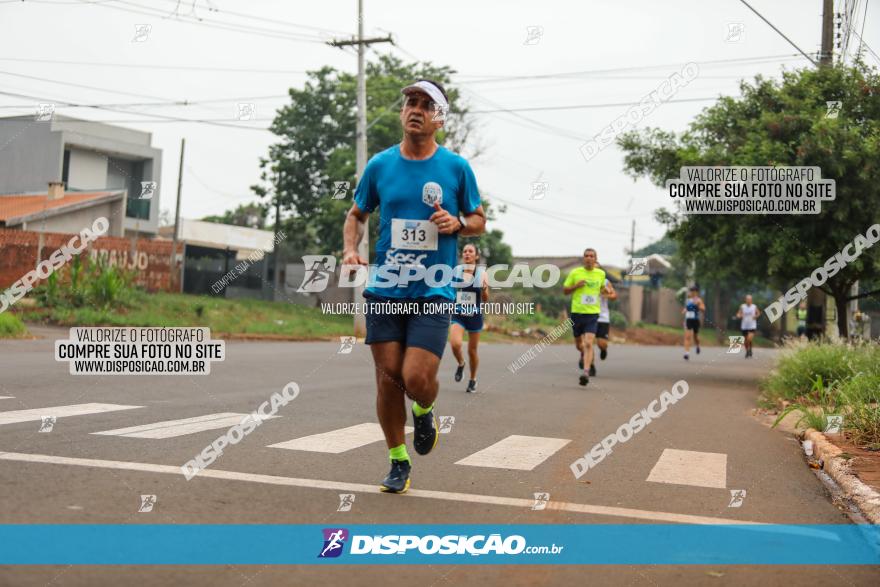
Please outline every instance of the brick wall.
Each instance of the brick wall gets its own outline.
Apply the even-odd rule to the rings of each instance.
[[[173,288],[170,269],[171,241],[109,237],[101,237],[92,243],[82,254],[90,262],[102,257],[111,265],[134,271],[136,275],[136,283],[150,291],[179,291],[178,281],[179,267],[175,269]],[[73,234],[43,233],[0,228],[0,290],[5,289],[35,267],[40,260],[44,260],[72,238]],[[178,254],[182,254],[183,244],[178,242]]]

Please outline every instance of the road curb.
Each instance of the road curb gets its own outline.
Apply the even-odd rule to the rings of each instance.
[[[812,441],[814,455],[824,461],[824,471],[841,487],[846,497],[854,503],[871,524],[880,524],[880,494],[860,480],[856,475],[851,472],[847,459],[839,457],[844,452],[829,440],[823,433],[809,427],[804,433],[804,439]]]

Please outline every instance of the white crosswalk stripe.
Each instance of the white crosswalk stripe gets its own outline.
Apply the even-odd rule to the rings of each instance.
[[[52,406],[41,408],[0,412],[0,425],[34,421],[40,421],[43,417],[48,416],[59,418],[82,415],[86,415],[141,408],[142,406],[96,403],[86,403],[62,406]]]
[[[328,432],[308,436],[270,445],[271,448],[278,448],[336,454],[345,452],[385,439],[381,427],[378,423],[364,423]],[[414,428],[405,426],[405,433],[409,434]]]
[[[571,441],[567,439],[515,435],[511,435],[492,445],[458,461],[454,464],[483,467],[523,470],[532,470]]]
[[[714,488],[726,488],[726,479],[727,455],[723,453],[713,453],[671,449],[665,448],[646,480],[652,482]]]
[[[248,414],[240,413],[216,413],[196,417],[158,422],[150,424],[91,433],[96,435],[117,436],[148,439],[161,439],[177,437],[216,429],[229,428],[241,422]],[[264,418],[258,415],[261,419],[276,418],[281,416],[271,416]]]

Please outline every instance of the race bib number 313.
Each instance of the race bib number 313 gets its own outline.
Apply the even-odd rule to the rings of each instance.
[[[438,232],[437,225],[427,220],[420,220],[396,219],[392,219],[392,242],[391,247],[397,249],[422,250],[437,250],[438,246]]]

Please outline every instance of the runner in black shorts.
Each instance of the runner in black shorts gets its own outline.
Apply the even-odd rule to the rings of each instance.
[[[585,368],[592,364],[593,352],[593,341],[598,328],[598,321],[600,310],[600,294],[605,291],[604,284],[606,279],[604,270],[597,267],[597,252],[591,248],[587,248],[583,255],[583,267],[574,268],[567,276],[563,285],[563,294],[572,296],[570,316],[572,321],[572,328],[576,346],[579,352],[579,359],[578,366],[582,371],[578,383],[584,387],[589,383],[589,372]]]
[[[370,345],[375,365],[378,419],[388,445],[391,468],[380,487],[383,492],[404,493],[410,486],[411,461],[405,446],[406,396],[411,397],[414,429],[413,444],[417,454],[426,455],[434,448],[439,437],[433,409],[439,388],[437,373],[447,338],[450,315],[431,302],[454,305],[455,296],[451,281],[452,268],[456,265],[458,236],[477,236],[485,231],[485,216],[473,171],[465,159],[436,143],[435,135],[444,123],[435,113],[449,109],[446,92],[438,82],[421,80],[403,89],[404,101],[399,117],[404,133],[402,142],[372,157],[359,179],[353,205],[345,219],[343,266],[368,264],[356,251],[366,229],[369,214],[378,209],[380,217],[375,268],[364,296],[368,299],[366,343]],[[438,269],[448,270],[448,278],[437,281]]]
[[[595,341],[600,350],[600,360],[605,360],[608,353],[608,345],[610,329],[610,309],[608,303],[617,299],[617,294],[610,281],[606,277],[605,282],[605,291],[601,293],[600,304],[600,310]],[[590,364],[589,376],[596,376],[596,371],[594,361]]]
[[[705,312],[705,306],[699,295],[699,288],[693,285],[688,292],[688,297],[685,302],[685,306],[681,311],[685,316],[684,359],[689,360],[690,340],[693,335],[696,347],[696,353],[700,354],[699,338],[700,322],[699,318],[701,312]]]
[[[462,264],[457,269],[453,284],[456,289],[456,304],[449,336],[450,345],[457,362],[455,381],[458,382],[462,379],[465,363],[462,351],[463,337],[465,330],[468,334],[468,354],[470,362],[470,377],[466,392],[475,394],[477,386],[476,376],[479,363],[478,348],[481,332],[483,328],[483,315],[479,305],[488,301],[489,297],[488,281],[484,271],[478,270],[479,252],[473,243],[467,243],[462,250]]]

